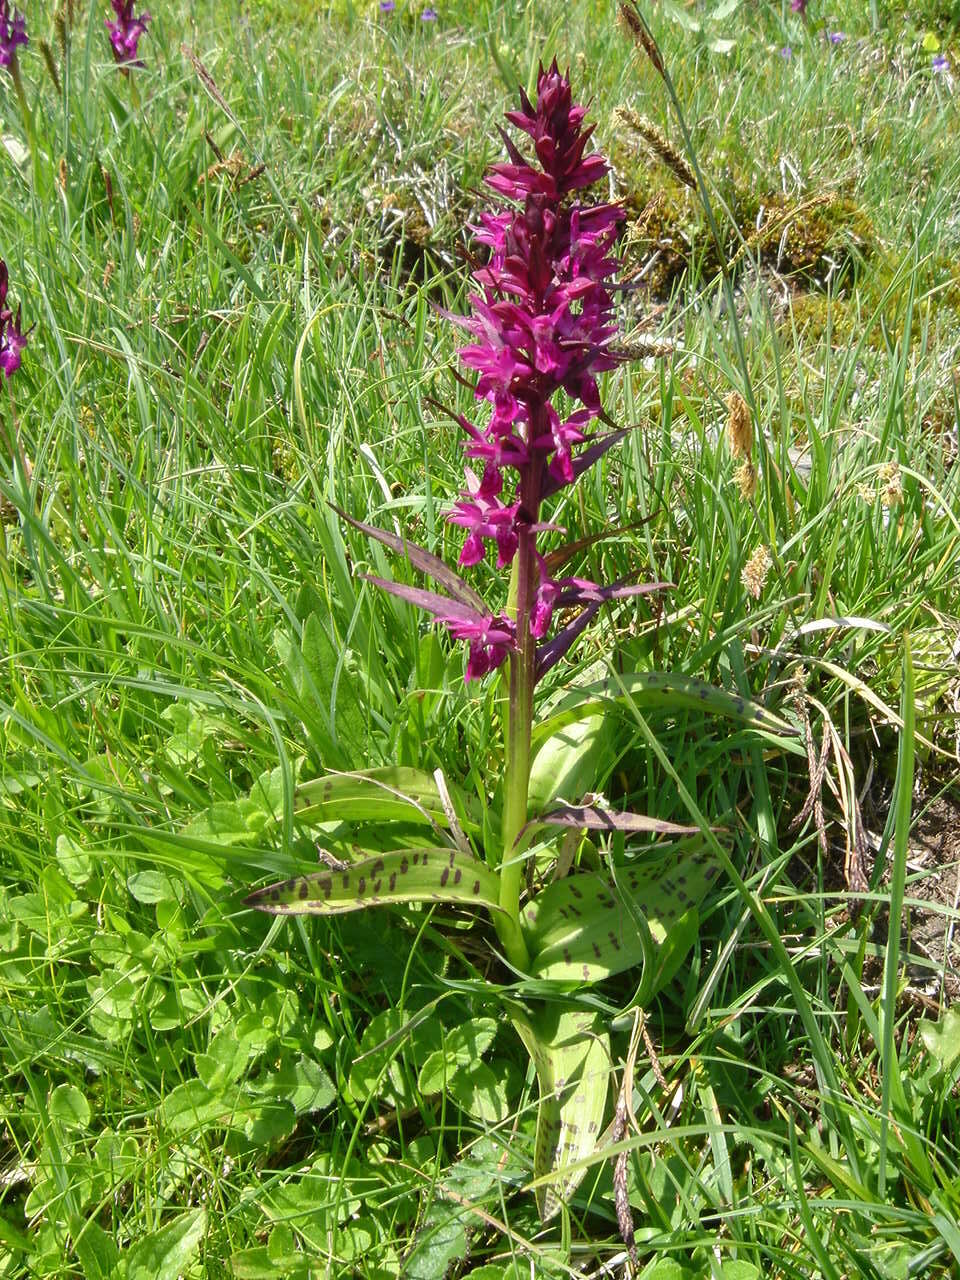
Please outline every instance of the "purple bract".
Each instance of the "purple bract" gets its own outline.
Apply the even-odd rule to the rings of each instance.
[[[0,0],[0,66],[9,66],[15,56],[17,45],[27,45],[28,41],[25,28],[25,18],[15,8],[11,16],[8,0]]]
[[[133,0],[110,0],[116,17],[116,21],[105,20],[115,58],[118,63],[125,66],[133,65],[142,67],[144,63],[137,57],[139,40],[146,30],[146,25],[151,19],[151,15],[145,11],[137,18],[133,12]]]
[[[21,331],[21,311],[19,306],[15,318],[12,312],[6,305],[8,286],[8,270],[5,262],[0,258],[0,370],[9,378],[21,365],[21,352],[26,345],[28,339]]]

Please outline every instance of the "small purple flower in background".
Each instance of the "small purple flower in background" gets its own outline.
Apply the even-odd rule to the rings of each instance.
[[[808,0],[791,0],[791,11],[794,13],[798,13],[801,17],[805,17]]]
[[[15,8],[11,17],[8,0],[0,0],[0,66],[9,66],[16,55],[16,46],[29,43],[25,28],[25,18]]]
[[[395,0],[380,0],[379,8],[381,13],[389,13],[395,11]]]
[[[843,32],[836,31],[828,33],[828,39],[831,44],[837,45],[845,41],[847,35]]]
[[[426,22],[432,22],[437,20],[437,12],[432,8],[428,7],[423,10],[421,14],[421,21]]]
[[[137,57],[139,40],[146,30],[146,25],[151,19],[151,15],[144,11],[139,18],[133,15],[133,0],[111,0],[111,4],[117,19],[117,22],[105,21],[116,61],[123,66],[141,66],[145,64]]]
[[[948,71],[950,66],[949,59],[944,53],[938,53],[933,58],[931,64],[931,69],[937,73]]]
[[[779,51],[780,56],[785,60],[791,59],[793,55],[792,47],[788,45],[784,45]]]
[[[6,306],[6,300],[8,288],[8,270],[5,262],[0,258],[0,370],[9,378],[21,365],[21,352],[26,345],[28,340],[21,330],[21,310],[19,306],[15,317]]]

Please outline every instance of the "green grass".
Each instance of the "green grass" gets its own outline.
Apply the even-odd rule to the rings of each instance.
[[[723,822],[733,833],[733,871],[711,897],[691,959],[645,1015],[668,1090],[640,1045],[626,1175],[642,1274],[657,1280],[949,1276],[960,1268],[960,1182],[956,955],[930,959],[886,923],[925,897],[911,850],[911,818],[942,793],[957,808],[957,636],[960,629],[960,161],[955,143],[960,21],[955,5],[926,3],[914,16],[839,0],[828,16],[848,38],[834,47],[779,5],[747,5],[699,35],[651,5],[653,22],[715,211],[722,252],[700,208],[610,121],[618,104],[643,112],[683,146],[662,82],[598,2],[441,5],[435,25],[370,4],[261,6],[157,4],[136,90],[112,68],[98,5],[80,6],[66,61],[36,5],[22,65],[39,147],[34,179],[9,78],[1,73],[0,248],[32,339],[2,399],[0,604],[0,1277],[237,1277],[514,1275],[587,1276],[621,1254],[610,1153],[598,1154],[565,1215],[542,1229],[530,1190],[537,1085],[485,979],[507,980],[484,939],[436,908],[271,922],[241,906],[250,886],[316,866],[315,833],[293,821],[293,785],[329,769],[398,762],[492,787],[501,751],[494,686],[463,686],[461,656],[399,600],[371,592],[359,572],[392,573],[389,557],[335,519],[328,501],[456,559],[459,535],[442,518],[463,477],[457,430],[428,401],[469,409],[473,398],[454,381],[456,333],[437,307],[465,308],[464,249],[513,79],[529,85],[540,57],[567,63],[641,232],[627,244],[629,271],[691,239],[658,295],[628,295],[626,328],[673,343],[673,355],[610,376],[607,411],[638,428],[570,496],[556,518],[574,530],[646,522],[584,554],[587,577],[641,574],[675,583],[662,611],[614,611],[551,675],[555,690],[620,658],[624,670],[673,669],[809,716],[816,745],[835,743],[822,789],[828,849],[811,822],[792,828],[811,787],[807,762],[694,713],[622,719],[604,788],[609,799],[668,820]],[[497,1087],[484,1107],[452,1084],[424,1094],[418,1082],[426,1060],[467,1025],[480,1032]],[[757,493],[741,498],[723,428],[731,388],[755,405]],[[617,1082],[629,1049],[634,986],[628,973],[583,997],[609,1020]],[[863,911],[851,918],[842,862],[859,820],[880,845]],[[764,240],[764,218],[822,197],[820,222],[798,224]],[[758,599],[747,594],[741,574],[761,544],[772,562]],[[953,57],[953,79],[931,73],[926,31]],[[35,42],[46,35],[58,56],[62,94],[48,80]],[[501,588],[489,565],[472,579],[492,599]],[[180,42],[201,57],[217,89],[206,89]],[[716,268],[736,255],[729,294]],[[952,927],[955,903],[932,907]]]

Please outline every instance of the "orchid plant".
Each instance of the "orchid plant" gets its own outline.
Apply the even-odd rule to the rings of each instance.
[[[602,585],[562,571],[585,546],[584,538],[547,549],[563,532],[548,507],[625,437],[602,409],[599,378],[630,358],[618,341],[614,312],[617,234],[625,214],[616,203],[590,203],[585,193],[607,175],[608,165],[589,145],[593,130],[555,62],[539,72],[535,102],[521,91],[520,106],[506,117],[533,144],[531,159],[503,132],[508,157],[485,177],[500,206],[481,215],[476,237],[489,254],[474,272],[469,315],[447,317],[468,335],[459,358],[474,373],[480,420],[453,413],[464,433],[467,483],[446,518],[466,531],[458,565],[466,570],[492,555],[508,580],[504,607],[490,607],[460,573],[419,545],[338,511],[343,520],[387,547],[433,581],[432,589],[367,575],[370,582],[427,613],[467,646],[465,679],[470,682],[503,673],[504,743],[499,813],[494,815],[442,775],[397,768],[325,775],[298,788],[298,816],[306,823],[346,822],[354,850],[376,829],[375,852],[348,863],[324,850],[324,870],[259,889],[246,902],[264,912],[329,914],[390,903],[445,902],[488,911],[505,961],[518,980],[500,999],[536,1065],[541,1090],[535,1160],[540,1211],[547,1219],[574,1189],[600,1134],[610,1075],[609,1030],[593,1011],[555,996],[642,964],[637,1002],[647,1001],[673,977],[697,935],[697,908],[719,868],[697,829],[601,806],[583,776],[608,713],[626,703],[705,707],[776,734],[790,728],[760,706],[675,674],[638,671],[538,699],[539,682],[561,661],[605,605],[664,590],[669,584],[620,581]],[[646,856],[604,866],[589,831],[656,837]],[[383,848],[383,830],[395,824],[394,848]],[[555,998],[542,1004],[543,984],[550,984]]]

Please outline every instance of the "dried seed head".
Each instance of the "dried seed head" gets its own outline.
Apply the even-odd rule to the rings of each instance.
[[[746,591],[756,599],[760,599],[772,561],[765,545],[759,544],[752,554],[744,567],[741,576],[742,583]]]
[[[53,51],[49,41],[41,39],[38,43],[45,65],[57,92],[61,92],[61,85],[57,67]]]
[[[658,49],[633,0],[621,0],[618,7],[621,22],[636,46],[644,52],[660,75],[664,75],[664,66]]]
[[[883,506],[890,509],[899,505],[903,499],[902,480],[899,465],[895,463],[887,463],[880,468],[879,477],[882,485],[881,500]]]
[[[641,335],[633,339],[628,343],[611,346],[611,352],[628,360],[641,360],[649,358],[662,358],[672,355],[676,350],[676,344],[668,339],[647,338]]]
[[[747,458],[752,450],[753,434],[749,408],[739,392],[733,390],[727,397],[726,404],[728,411],[727,433],[730,447],[735,458]]]
[[[744,500],[749,501],[755,496],[758,480],[757,470],[751,461],[747,458],[734,473],[734,479]]]
[[[651,152],[665,164],[683,184],[696,191],[697,184],[696,179],[687,161],[655,123],[630,109],[621,107],[616,109],[613,116],[614,126],[627,127],[642,138]]]

